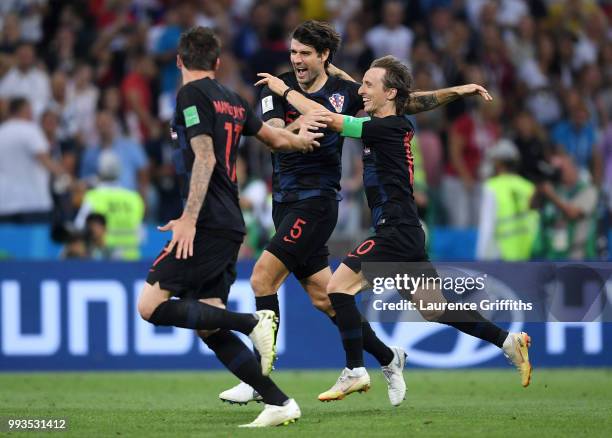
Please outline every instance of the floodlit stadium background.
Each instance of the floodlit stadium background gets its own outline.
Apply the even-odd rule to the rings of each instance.
[[[257,90],[252,86],[257,72],[283,73],[288,67],[288,35],[301,20],[314,18],[332,21],[344,40],[333,62],[358,80],[374,58],[392,53],[412,67],[416,89],[428,90],[472,82],[482,84],[495,95],[494,103],[482,106],[475,97],[412,118],[418,130],[413,145],[416,157],[415,196],[428,231],[430,255],[436,260],[476,260],[481,187],[491,167],[486,151],[502,139],[512,140],[522,155],[518,172],[541,187],[545,185],[584,211],[576,224],[550,203],[540,211],[542,223],[533,259],[610,260],[610,213],[612,205],[612,6],[606,1],[503,0],[497,1],[406,0],[385,5],[378,1],[341,0],[299,1],[208,0],[195,2],[98,0],[80,1],[9,0],[0,3],[0,133],[14,122],[8,115],[10,99],[22,96],[31,102],[34,124],[26,128],[46,138],[38,152],[49,156],[46,168],[34,158],[15,160],[17,146],[10,135],[0,135],[0,358],[0,370],[47,370],[216,368],[218,364],[188,330],[155,329],[136,316],[135,300],[148,266],[168,238],[154,228],[181,214],[168,129],[180,76],[175,66],[175,50],[181,30],[197,24],[214,27],[224,41],[218,80],[239,92],[258,109]],[[101,140],[106,139],[121,160],[121,185],[142,194],[147,211],[140,231],[140,262],[107,261],[108,252],[92,250],[73,223],[87,188],[94,185]],[[270,190],[271,166],[268,151],[254,140],[244,138],[237,172],[248,234],[240,254],[239,277],[231,292],[232,306],[245,312],[254,308],[247,277],[272,230]],[[281,291],[283,321],[279,343],[281,368],[338,368],[342,357],[333,327],[313,309],[295,279],[290,278]],[[401,324],[375,327],[385,341],[406,347],[414,365],[426,367],[504,366],[501,354],[444,327],[427,324]],[[612,330],[606,323],[587,324],[536,324],[528,328],[534,340],[533,359],[536,366],[612,366]],[[346,140],[343,155],[342,200],[338,225],[329,245],[336,260],[368,233],[370,221],[361,184],[360,143]],[[551,250],[551,240],[571,229],[584,229],[568,238],[577,251]],[[25,208],[22,201],[38,188],[39,195]],[[564,175],[575,176],[571,187],[563,184]],[[20,184],[5,175],[22,174]],[[460,178],[457,169],[465,166],[468,171]]]

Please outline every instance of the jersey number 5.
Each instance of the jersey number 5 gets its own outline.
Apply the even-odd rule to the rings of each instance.
[[[229,178],[234,182],[236,181],[236,172],[235,159],[233,162],[233,167],[230,159],[232,150],[236,148],[242,129],[242,125],[230,123],[229,121],[224,124],[224,128],[226,132],[226,140],[225,161],[227,173]]]

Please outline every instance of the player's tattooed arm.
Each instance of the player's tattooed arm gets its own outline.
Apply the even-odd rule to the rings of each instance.
[[[422,91],[412,92],[406,107],[406,113],[411,114],[427,111],[449,103],[459,98],[475,95],[480,95],[484,100],[489,101],[493,98],[485,88],[476,84],[468,84],[432,91]]]
[[[193,243],[196,232],[196,223],[207,192],[209,184],[216,162],[212,139],[209,135],[199,135],[191,139],[190,143],[195,156],[192,168],[188,198],[182,216],[178,219],[169,221],[166,225],[157,228],[161,231],[172,231],[172,240],[165,250],[168,254],[176,247],[176,252],[175,257],[178,259],[186,259],[192,256],[194,252]]]
[[[193,164],[188,197],[183,214],[194,222],[196,222],[205,198],[209,184],[216,162],[212,139],[209,135],[199,135],[191,139],[190,143],[195,156]]]

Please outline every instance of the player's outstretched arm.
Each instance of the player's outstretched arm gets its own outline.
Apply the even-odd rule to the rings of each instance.
[[[309,123],[303,123],[297,135],[285,129],[273,126],[267,123],[263,123],[261,128],[256,135],[257,138],[269,147],[272,151],[299,152],[305,153],[313,151],[319,144],[316,139],[322,137],[324,133],[318,132],[312,132],[320,127],[325,127],[323,121],[327,119],[323,113],[318,116],[312,116]]]
[[[333,64],[330,63],[327,68],[327,73],[331,76],[332,76],[349,81],[357,83],[350,75]]]
[[[176,258],[187,258],[193,255],[193,242],[196,230],[195,226],[202,206],[207,193],[209,184],[216,162],[212,138],[207,135],[199,135],[190,139],[190,143],[195,157],[193,163],[188,196],[182,216],[179,219],[170,221],[164,227],[157,227],[162,231],[172,231],[172,239],[170,243],[166,248],[166,252],[171,252],[175,245],[177,245]]]
[[[486,101],[491,101],[492,97],[484,87],[476,84],[467,84],[463,85],[431,91],[422,91],[412,92],[406,108],[406,114],[412,114],[427,111],[449,103],[459,98],[475,95],[480,95]]]
[[[300,93],[292,89],[280,79],[268,73],[258,73],[258,76],[262,78],[254,85],[267,85],[270,90],[277,95],[285,97],[289,103],[299,111],[302,115],[309,115],[316,111],[326,115],[326,124],[328,128],[338,132],[342,130],[343,115],[331,112],[322,105],[314,101],[309,99]]]

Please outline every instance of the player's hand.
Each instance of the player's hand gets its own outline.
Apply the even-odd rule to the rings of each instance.
[[[182,216],[181,218],[169,221],[166,225],[157,227],[159,231],[172,231],[172,239],[170,243],[164,250],[170,254],[176,245],[177,248],[175,257],[178,259],[186,259],[189,257],[193,256],[193,244],[196,231],[195,222],[188,217]]]
[[[270,90],[277,95],[282,96],[287,89],[290,87],[286,84],[279,78],[268,73],[258,73],[257,76],[263,78],[254,84],[256,86],[267,85]]]
[[[326,128],[328,123],[332,123],[332,119],[329,115],[329,111],[322,109],[318,109],[316,110],[312,110],[305,114],[300,116],[299,120],[300,126],[307,125],[309,130],[315,130],[319,128]]]
[[[299,130],[298,135],[302,140],[299,150],[303,153],[311,152],[316,148],[320,146],[319,142],[315,140],[325,135],[321,132],[315,132],[318,128],[307,123],[303,123]]]
[[[456,88],[457,93],[461,96],[468,96],[479,95],[486,101],[492,101],[493,99],[487,90],[483,87],[479,85],[475,84],[468,84],[464,85],[458,86]]]

